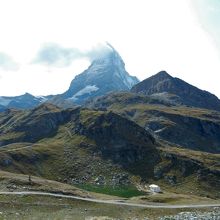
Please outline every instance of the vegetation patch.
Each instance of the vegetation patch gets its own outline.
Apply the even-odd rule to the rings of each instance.
[[[122,197],[125,198],[129,198],[137,196],[141,196],[146,195],[146,193],[141,191],[137,190],[137,188],[133,186],[115,186],[117,187],[109,186],[99,186],[91,184],[84,184],[80,185],[77,185],[77,187],[88,191],[105,194],[109,195]]]

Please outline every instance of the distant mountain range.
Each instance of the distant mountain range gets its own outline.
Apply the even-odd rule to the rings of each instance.
[[[214,110],[220,111],[220,100],[214,95],[206,91],[201,90],[191,85],[180,79],[173,77],[166,72],[162,71],[140,82],[136,77],[132,76],[126,71],[124,62],[119,54],[110,44],[106,44],[105,52],[104,52],[94,59],[88,69],[75,77],[72,81],[68,90],[62,94],[42,97],[36,97],[28,93],[20,96],[10,97],[0,97],[0,112],[8,108],[29,109],[33,108],[45,102],[48,102],[56,105],[60,107],[72,107],[76,105],[82,105],[93,98],[102,96],[112,92],[129,91],[140,94],[151,96],[164,101],[169,101],[170,103]]]
[[[0,97],[0,110],[2,105],[2,109],[12,108],[25,109],[30,109],[35,107],[44,102],[49,98],[45,97],[36,97],[28,93],[26,93],[23,95],[11,97],[7,97],[3,96]]]

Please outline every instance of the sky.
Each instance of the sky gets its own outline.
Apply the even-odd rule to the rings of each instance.
[[[117,50],[125,62],[127,71],[142,80],[162,70],[166,70],[171,75],[182,79],[204,90],[210,91],[220,98],[219,76],[220,72],[220,0],[214,0],[121,0],[12,0],[0,0],[0,96],[14,96],[28,92],[36,96],[62,93],[67,90],[73,78],[87,68],[94,57],[101,52],[102,45],[107,41]]]

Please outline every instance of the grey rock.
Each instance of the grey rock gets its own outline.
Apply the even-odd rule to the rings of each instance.
[[[163,95],[165,99],[172,99],[172,101],[189,106],[210,109],[220,111],[220,100],[214,95],[206,91],[197,88],[193,86],[178,78],[174,78],[165,71],[162,71],[157,74],[150,77],[139,83],[130,90],[135,93],[139,93],[147,95],[159,94],[162,98]]]

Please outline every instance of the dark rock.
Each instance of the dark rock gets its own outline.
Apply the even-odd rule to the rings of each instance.
[[[175,175],[165,175],[164,178],[169,184],[174,185],[177,183],[177,180]]]
[[[131,90],[132,92],[137,93],[145,94],[146,95],[159,94],[162,96],[166,93],[173,94],[171,95],[176,95],[178,98],[178,102],[187,106],[190,106],[215,110],[220,111],[220,100],[214,95],[206,91],[202,90],[199,89],[193,86],[178,78],[171,77],[167,72],[163,71],[159,72],[159,73],[148,78],[134,86]]]

